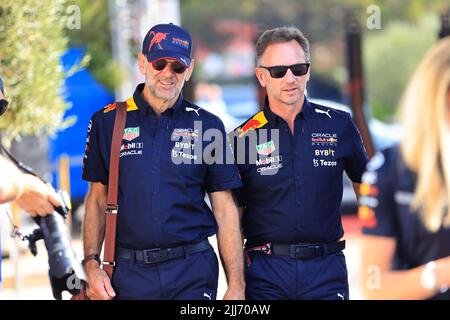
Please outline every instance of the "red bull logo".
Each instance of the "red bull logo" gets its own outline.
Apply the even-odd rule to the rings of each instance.
[[[325,143],[336,144],[338,140],[335,138],[312,138],[311,142],[312,141],[314,143]]]
[[[178,38],[173,37],[172,39],[172,43],[176,45],[180,46],[187,49],[189,48],[189,42],[186,40]]]
[[[127,100],[127,112],[131,111],[138,110],[138,108],[132,99],[133,98],[131,98]],[[107,113],[116,109],[117,106],[116,103],[113,103],[108,105],[103,109],[103,113]]]
[[[261,123],[261,122],[255,119],[250,119],[242,128],[241,126],[240,132],[241,130],[240,137],[241,137],[246,134],[249,130],[253,130],[257,128]]]
[[[176,128],[172,133],[172,140],[178,140],[179,137],[188,137],[192,139],[197,140],[199,137],[199,132],[198,130],[194,130],[190,128]]]
[[[116,109],[116,105],[117,104],[113,103],[108,105],[104,108],[103,112],[106,113],[110,112],[111,111]]]
[[[239,138],[241,138],[248,132],[262,127],[269,122],[267,120],[265,117],[263,112],[261,111],[255,115],[249,120],[241,127],[236,130],[239,134]]]
[[[161,41],[166,40],[167,40],[166,37],[169,33],[164,33],[151,31],[149,35],[153,35],[153,37],[149,45],[148,50],[151,50],[154,44],[158,45],[158,48],[162,50],[163,49],[161,46]]]
[[[199,138],[198,137],[198,133],[194,131],[194,132],[191,133],[190,136],[195,139]]]
[[[312,133],[311,135],[311,139],[312,145],[316,145],[327,146],[331,145],[336,146],[338,141],[338,138],[336,133]]]

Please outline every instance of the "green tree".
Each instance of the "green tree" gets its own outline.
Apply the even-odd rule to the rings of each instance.
[[[81,29],[68,30],[67,34],[69,38],[69,46],[80,46],[84,47],[89,58],[88,69],[99,82],[106,86],[109,90],[113,91],[122,78],[125,71],[121,69],[120,65],[115,62],[112,57],[111,36],[109,15],[108,4],[108,0],[98,0],[94,1],[88,0],[70,0],[66,5],[75,5],[80,8],[81,16]]]
[[[431,1],[427,0],[343,0],[338,0],[344,3],[346,7],[352,9],[361,18],[361,22],[364,26],[368,6],[377,6],[380,8],[382,16],[382,24],[386,26],[392,22],[407,21],[414,24],[419,23],[425,13],[430,12],[441,13],[450,6],[448,0],[435,0]]]
[[[382,32],[371,32],[366,35],[366,40],[364,44],[364,58],[366,75],[367,93],[369,105],[371,105],[374,116],[383,120],[389,120],[394,114],[399,101],[409,78],[426,51],[437,41],[437,35],[439,27],[438,17],[435,15],[428,14],[417,24],[399,21],[389,23]]]
[[[69,106],[63,99],[63,92],[64,74],[60,62],[61,55],[66,51],[67,41],[64,31],[66,24],[65,0],[50,0],[46,1],[34,0],[1,0],[0,5],[0,73],[6,84],[7,96],[10,101],[9,111],[0,118],[0,127],[4,141],[8,142],[18,136],[46,133],[51,135],[57,130],[69,125],[70,120],[63,120],[64,112]]]

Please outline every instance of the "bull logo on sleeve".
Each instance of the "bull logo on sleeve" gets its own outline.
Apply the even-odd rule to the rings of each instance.
[[[240,128],[236,129],[237,133],[239,133],[239,138],[242,138],[248,132],[262,127],[268,123],[267,119],[265,117],[263,112],[261,111],[255,115],[250,119],[242,126]]]

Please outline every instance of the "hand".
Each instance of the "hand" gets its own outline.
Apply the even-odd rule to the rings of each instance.
[[[245,284],[233,285],[230,284],[223,298],[223,300],[245,300]]]
[[[114,290],[112,287],[111,282],[108,276],[105,271],[100,268],[98,262],[94,261],[88,261],[86,264],[86,268],[87,278],[88,284],[86,292],[87,296],[92,300],[112,300],[116,295]]]
[[[52,213],[54,210],[54,206],[56,207],[61,206],[60,200],[57,194],[53,188],[49,185],[44,183],[38,178],[32,175],[28,174],[23,174],[23,190],[19,197],[16,201],[17,205],[29,213],[32,217],[39,216],[45,216]]]
[[[435,272],[436,272],[437,281],[437,285],[439,288],[442,287],[450,287],[450,256],[448,256],[437,260],[435,260],[436,266]]]

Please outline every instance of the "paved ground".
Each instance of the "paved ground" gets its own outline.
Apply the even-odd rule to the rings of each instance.
[[[37,257],[33,257],[22,244],[19,247],[21,252],[18,264],[13,257],[15,254],[14,250],[10,251],[12,258],[4,259],[2,263],[3,287],[0,291],[0,300],[14,300],[18,299],[25,300],[48,300],[53,298],[48,278],[48,267],[47,254],[42,242],[38,247],[39,252]],[[344,217],[344,227],[346,231],[347,247],[345,251],[349,273],[350,293],[350,299],[362,299],[357,284],[358,274],[359,238],[359,231],[357,222],[354,216],[348,217]],[[223,270],[220,270],[219,278],[218,299],[222,298],[226,289],[226,282]],[[74,239],[73,244],[78,257],[81,257],[82,249],[82,245],[80,239]],[[4,250],[8,248],[14,248],[12,240],[3,241],[2,245]],[[211,238],[210,240],[214,247],[217,248],[215,238]],[[64,293],[63,298],[68,299],[70,294]],[[13,276],[17,273],[21,275],[20,279]]]

